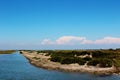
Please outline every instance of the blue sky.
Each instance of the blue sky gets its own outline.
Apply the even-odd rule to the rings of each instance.
[[[120,9],[120,1],[118,0],[0,0],[0,49],[77,49],[106,48],[116,48],[120,47]],[[88,41],[89,42],[83,44],[84,40]],[[62,42],[58,42],[61,41],[62,39]]]

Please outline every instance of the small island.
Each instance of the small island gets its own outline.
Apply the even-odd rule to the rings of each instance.
[[[32,64],[38,67],[47,69],[52,70],[57,70],[71,72],[81,72],[97,74],[102,74],[106,75],[113,74],[119,74],[120,72],[120,49],[101,49],[99,50],[21,50],[20,53],[24,55],[29,61]]]

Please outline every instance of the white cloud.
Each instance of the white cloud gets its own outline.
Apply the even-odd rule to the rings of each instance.
[[[48,39],[44,39],[41,43],[41,44],[46,45],[46,44],[50,44],[63,45],[72,45],[85,44],[91,43],[91,41],[86,39],[85,37],[81,37],[71,36],[63,36],[59,38],[54,41],[52,41]]]
[[[108,37],[104,37],[103,39],[97,40],[93,43],[97,44],[120,44],[120,38]]]
[[[72,36],[63,36],[59,38],[54,41],[52,41],[48,39],[44,39],[41,43],[43,45],[52,45],[50,44],[59,45],[76,45],[85,44],[83,45],[90,44],[98,44],[96,45],[103,44],[120,44],[120,38],[110,37],[105,37],[102,39],[98,39],[93,41],[93,40],[86,39],[86,37],[82,37]]]
[[[54,44],[54,42],[53,42],[48,39],[45,39],[40,43],[44,45],[45,44]]]
[[[77,44],[81,43],[85,40],[87,39],[85,37],[81,37],[69,36],[64,36],[62,37],[61,37],[56,40],[56,44],[76,44],[77,42]]]

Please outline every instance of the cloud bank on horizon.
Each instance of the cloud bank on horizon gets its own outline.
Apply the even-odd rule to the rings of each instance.
[[[61,37],[60,37],[55,40],[45,39],[40,42],[34,42],[36,43],[32,42],[31,43],[23,42],[14,44],[16,43],[12,42],[14,43],[10,42],[12,43],[0,43],[0,49],[33,49],[37,50],[36,49],[38,50],[43,49],[41,50],[46,50],[50,49],[48,50],[54,49],[52,50],[57,49],[107,49],[114,48],[112,49],[119,48],[120,48],[120,38],[118,37],[104,37],[100,39],[92,40],[85,38],[87,37],[72,36],[63,36]]]
[[[71,36],[63,36],[59,38],[54,41],[53,41],[49,39],[45,39],[42,41],[41,42],[42,45],[90,45],[88,44],[93,45],[103,45],[104,47],[104,43],[106,45],[120,45],[120,38],[114,37],[105,37],[101,39],[94,40],[90,40],[85,37]]]

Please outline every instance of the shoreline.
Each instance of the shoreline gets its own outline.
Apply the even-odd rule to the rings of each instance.
[[[24,51],[19,52],[26,58],[29,60],[29,63],[37,67],[38,67],[50,70],[55,70],[69,72],[74,72],[89,73],[101,75],[105,75],[118,74],[118,72],[120,72],[120,71],[118,71],[119,70],[114,67],[115,66],[105,68],[101,68],[93,66],[82,65],[76,64],[78,63],[72,64],[61,64],[57,62],[53,62],[49,60],[50,56],[45,56],[41,54],[37,54],[36,52],[32,52],[32,53]]]

